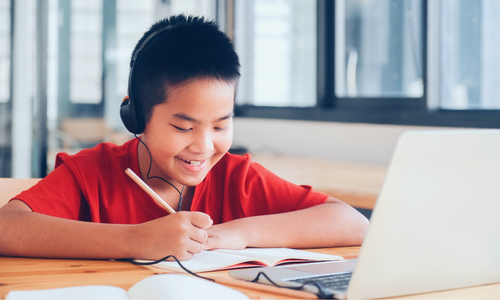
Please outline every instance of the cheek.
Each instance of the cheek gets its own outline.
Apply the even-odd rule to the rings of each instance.
[[[167,159],[172,156],[178,153],[182,147],[182,141],[174,135],[164,134],[153,134],[145,135],[144,138],[145,141],[156,160],[160,160]]]
[[[219,152],[222,152],[222,154],[226,153],[230,148],[232,144],[233,136],[233,134],[232,129],[231,129],[222,136],[221,137],[217,144],[217,148]]]

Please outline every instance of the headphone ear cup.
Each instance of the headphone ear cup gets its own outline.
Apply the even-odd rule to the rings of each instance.
[[[141,134],[144,130],[146,125],[145,122],[145,117],[142,113],[142,109],[136,106],[137,104],[133,101],[132,96],[132,81],[134,66],[139,54],[149,41],[156,35],[166,30],[176,26],[177,25],[169,25],[150,34],[142,43],[137,49],[131,60],[130,66],[131,65],[129,74],[128,83],[128,93],[129,97],[122,102],[120,106],[120,116],[126,128],[132,133],[137,134]]]
[[[132,133],[136,134],[140,134],[142,133],[144,129],[138,121],[135,111],[134,103],[132,102],[130,98],[128,98],[121,103],[120,108],[120,116],[123,123],[127,129],[128,130]]]

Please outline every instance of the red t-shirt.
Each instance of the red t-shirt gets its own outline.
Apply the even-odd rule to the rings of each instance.
[[[55,170],[30,189],[13,198],[26,202],[34,212],[75,220],[121,224],[137,224],[164,216],[169,214],[131,179],[124,172],[126,168],[131,168],[136,174],[140,174],[139,170],[137,150],[138,140],[134,139],[120,146],[108,143],[102,143],[91,149],[82,150],[78,154],[71,156],[65,153],[57,154]],[[309,186],[298,186],[280,178],[260,165],[251,161],[250,155],[240,156],[227,153],[210,171],[205,178],[195,189],[191,210],[204,212],[210,215],[215,224],[221,223],[244,217],[293,211],[324,203],[329,196],[315,191]]]

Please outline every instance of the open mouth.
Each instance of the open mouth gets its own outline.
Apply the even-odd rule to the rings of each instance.
[[[205,161],[201,160],[203,161],[190,161],[182,159],[180,159],[187,163],[194,166],[197,166],[203,163]]]

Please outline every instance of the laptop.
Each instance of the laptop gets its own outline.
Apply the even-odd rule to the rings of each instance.
[[[262,271],[277,284],[297,287],[297,281],[314,280],[318,276],[334,277],[340,274],[346,277],[344,288],[326,288],[330,296],[341,299],[380,298],[439,291],[500,282],[500,130],[463,130],[407,131],[399,139],[371,218],[371,224],[357,260],[290,265],[282,267],[232,270],[228,276],[251,281]],[[319,289],[309,283],[306,290],[317,293]],[[260,282],[270,283],[261,275]]]

